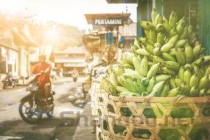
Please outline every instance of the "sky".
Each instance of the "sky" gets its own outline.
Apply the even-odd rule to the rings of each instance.
[[[23,16],[32,18],[39,21],[54,21],[56,22],[74,26],[78,27],[80,29],[86,29],[91,25],[88,25],[86,20],[84,14],[108,13],[126,13],[126,6],[127,8],[127,13],[131,13],[130,19],[131,18],[135,23],[136,21],[136,4],[109,4],[104,0],[1,0],[0,9],[0,11],[14,15],[23,15]]]

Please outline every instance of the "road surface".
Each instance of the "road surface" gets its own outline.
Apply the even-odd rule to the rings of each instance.
[[[71,78],[64,78],[58,80],[60,81],[55,82],[55,88],[56,95],[54,96],[55,100],[55,107],[54,118],[48,120],[45,115],[42,121],[38,124],[34,124],[32,125],[25,122],[21,119],[18,113],[18,107],[20,99],[26,95],[25,87],[8,88],[4,90],[0,90],[0,140],[13,140],[17,139],[26,140],[71,140],[74,133],[78,124],[79,119],[78,114],[82,113],[83,108],[76,107],[71,104],[68,100],[68,96],[74,92],[79,88],[81,88],[81,84],[82,78],[79,79],[78,82],[74,83]]]

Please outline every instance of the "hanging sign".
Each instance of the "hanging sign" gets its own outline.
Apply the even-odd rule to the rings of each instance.
[[[122,25],[123,24],[123,20],[120,18],[112,18],[108,19],[94,19],[94,25],[102,25],[100,26],[109,25]]]

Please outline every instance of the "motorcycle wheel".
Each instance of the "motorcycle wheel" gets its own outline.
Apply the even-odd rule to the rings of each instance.
[[[7,88],[7,84],[4,83],[3,85],[3,89],[6,89]]]
[[[21,117],[25,122],[32,123],[37,123],[42,117],[42,112],[38,109],[35,107],[33,106],[32,108],[29,102],[29,100],[25,100],[21,102],[19,106],[19,113]]]
[[[54,107],[52,107],[51,106],[50,111],[49,110],[46,114],[49,119],[53,118],[54,112]]]

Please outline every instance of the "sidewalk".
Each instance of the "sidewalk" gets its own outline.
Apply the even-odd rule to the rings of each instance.
[[[83,113],[80,115],[80,119],[75,132],[73,138],[73,140],[96,140],[96,135],[95,133],[91,133],[92,129],[91,120],[92,122],[91,115],[91,106],[89,101],[85,106],[84,109]]]

